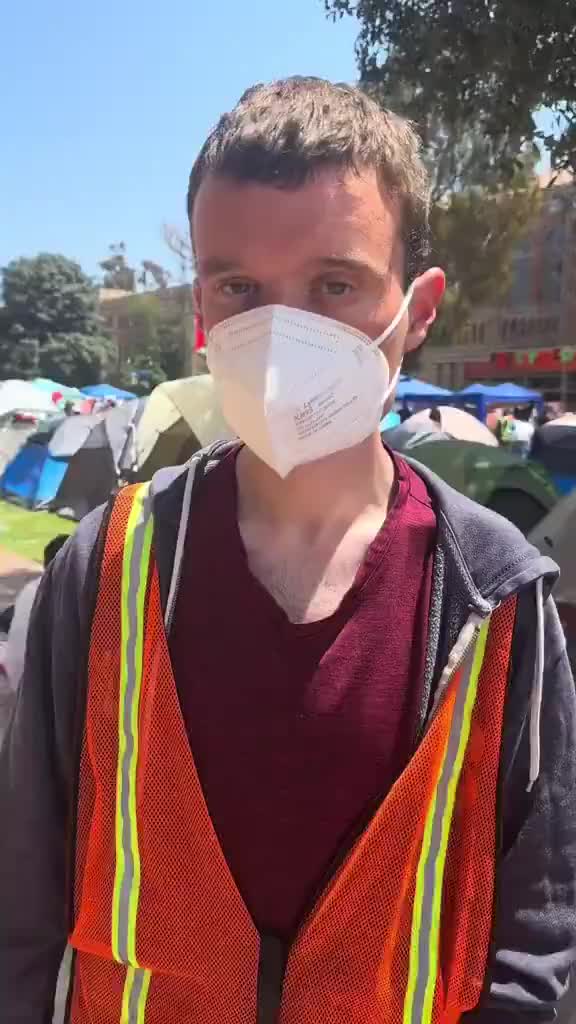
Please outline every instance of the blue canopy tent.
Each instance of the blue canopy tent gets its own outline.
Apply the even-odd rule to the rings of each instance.
[[[424,405],[437,404],[451,398],[453,394],[450,390],[413,378],[406,376],[402,376],[396,389],[396,401],[400,402],[404,405],[411,405],[415,404]]]
[[[135,394],[115,387],[109,384],[98,384],[82,388],[82,393],[86,396],[92,398],[96,398],[104,400],[108,399],[123,400],[129,400],[137,397]]]
[[[469,405],[475,407],[475,414],[480,421],[485,422],[489,405],[511,406],[525,404],[534,404],[540,406],[544,403],[540,393],[511,383],[507,383],[496,385],[489,385],[477,383],[470,385],[453,396],[451,404],[461,406]]]

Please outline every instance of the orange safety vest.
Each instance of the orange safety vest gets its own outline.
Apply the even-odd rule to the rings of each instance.
[[[515,614],[514,598],[485,619],[467,624],[439,683],[435,707],[415,754],[325,888],[287,951],[276,938],[259,935],[230,872],[211,821],[180,711],[164,626],[157,570],[153,557],[151,501],[146,485],[125,488],[116,498],[108,527],[91,638],[86,716],[79,782],[75,884],[75,923],[70,940],[76,951],[71,1008],[71,1024],[383,1024],[451,1024],[477,1005],[483,985],[492,923],[497,824],[497,782],[504,706]]]

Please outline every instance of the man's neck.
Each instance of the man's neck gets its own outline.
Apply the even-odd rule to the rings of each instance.
[[[376,433],[357,446],[295,469],[283,480],[247,448],[242,448],[237,461],[237,471],[240,520],[260,521],[271,527],[288,525],[312,534],[338,523],[350,524],[370,510],[380,510],[385,517],[394,484],[394,468],[392,460],[382,444],[380,436]]]

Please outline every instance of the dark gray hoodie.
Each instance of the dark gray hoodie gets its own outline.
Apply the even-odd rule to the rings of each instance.
[[[420,726],[424,726],[444,666],[470,616],[485,616],[513,593],[519,597],[500,766],[497,876],[492,947],[484,994],[479,1008],[466,1019],[477,1024],[553,1021],[557,1002],[564,992],[576,945],[576,699],[562,632],[550,591],[558,573],[555,564],[538,553],[511,524],[459,495],[415,463],[428,486],[437,512],[438,528],[425,676],[420,687]],[[46,573],[33,611],[25,670],[11,726],[0,757],[0,1024],[50,1024],[58,968],[71,922],[77,777],[85,707],[88,641],[108,512],[100,510],[89,515]],[[179,569],[188,511],[197,489],[228,446],[220,446],[194,457],[192,474],[184,468],[160,471],[153,480],[155,545],[164,607],[177,599]]]

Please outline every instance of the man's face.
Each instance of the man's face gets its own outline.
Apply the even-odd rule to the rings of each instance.
[[[319,313],[350,325],[376,339],[395,317],[403,298],[405,254],[400,231],[400,212],[393,200],[384,193],[374,170],[367,170],[361,175],[327,168],[297,189],[282,189],[256,183],[239,183],[211,175],[202,183],[195,202],[192,232],[198,271],[195,288],[196,302],[206,331],[230,316],[264,305],[279,304]],[[428,271],[417,279],[409,312],[385,347],[392,373],[397,368],[404,352],[422,344],[444,289],[444,274],[438,269]]]

